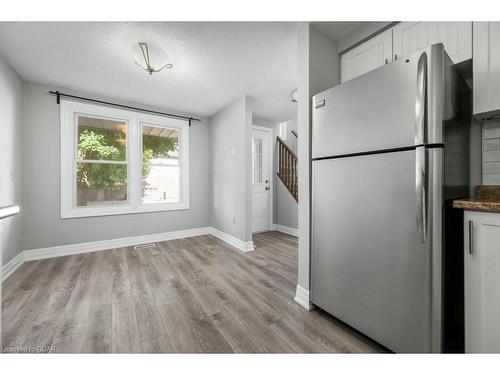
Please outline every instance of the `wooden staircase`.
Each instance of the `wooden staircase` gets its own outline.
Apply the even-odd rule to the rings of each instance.
[[[278,176],[298,203],[298,185],[297,162],[297,157],[293,151],[289,147],[280,137],[277,137],[278,149]]]

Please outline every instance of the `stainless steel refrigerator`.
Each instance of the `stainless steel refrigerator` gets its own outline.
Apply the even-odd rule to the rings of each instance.
[[[450,208],[452,199],[469,195],[469,162],[470,90],[440,43],[313,96],[311,299],[314,304],[393,351],[398,352],[446,352],[446,339],[452,346],[462,339],[463,319],[461,289],[462,224],[449,226],[460,221],[459,213]]]

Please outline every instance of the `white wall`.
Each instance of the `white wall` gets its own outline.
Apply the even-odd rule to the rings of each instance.
[[[347,49],[348,49],[365,40],[384,30],[393,26],[396,22],[369,22],[366,26],[352,33],[341,40],[338,41],[337,49],[339,53],[343,53]]]
[[[202,123],[195,122],[190,130],[190,209],[186,210],[122,215],[69,219],[60,219],[60,160],[59,133],[59,109],[54,96],[46,94],[50,91],[58,88],[31,83],[23,83],[23,155],[24,189],[24,213],[25,223],[23,245],[24,249],[30,249],[149,234],[209,226],[212,179],[210,159],[210,128],[207,120],[203,119]],[[150,109],[169,111],[165,109],[151,107]],[[139,105],[132,103],[122,103],[132,105]]]
[[[13,70],[0,55],[0,207],[16,204],[21,206],[21,214],[4,220],[2,224],[3,228],[2,242],[0,248],[3,248],[2,263],[5,264],[22,250],[22,225],[23,209],[22,154],[21,145],[22,123],[21,115],[22,99],[22,82],[14,70]]]
[[[292,133],[292,129],[296,133],[298,132],[297,125],[297,118],[295,115],[294,117],[288,120],[283,122],[287,124],[287,131],[286,140],[285,142],[292,151],[296,154],[297,154],[297,148],[298,144],[297,141],[297,137]],[[274,127],[276,136],[280,135],[279,134],[280,123],[276,123]]]
[[[245,242],[252,240],[252,206],[251,171],[251,137],[252,115],[252,99],[247,96],[242,96],[222,110],[210,120],[211,126],[212,161],[213,186],[212,205],[212,226]]]
[[[311,105],[312,96],[340,82],[340,59],[337,50],[337,43],[315,29],[308,23],[304,23],[298,32],[298,113],[297,119],[298,133],[298,172],[299,188],[298,219],[299,237],[298,242],[299,246],[298,255],[298,286],[309,292],[310,286],[310,245],[311,193],[310,189],[311,179]]]
[[[274,122],[269,120],[268,120],[252,115],[252,125],[261,126],[271,128],[275,127],[274,126]]]

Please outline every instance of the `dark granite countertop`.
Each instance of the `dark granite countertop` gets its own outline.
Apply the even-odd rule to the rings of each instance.
[[[458,199],[453,201],[453,207],[461,209],[478,211],[500,213],[500,186],[477,186],[475,189],[475,196],[472,198],[462,199]]]

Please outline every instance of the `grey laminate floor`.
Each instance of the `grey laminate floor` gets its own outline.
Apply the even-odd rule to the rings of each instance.
[[[254,236],[256,251],[244,254],[210,235],[162,242],[155,247],[142,249],[124,248],[24,263],[3,285],[2,347],[54,346],[56,352],[251,352],[373,352],[382,350],[319,310],[308,312],[293,301],[296,286],[297,242],[295,238],[276,232],[270,232]]]

